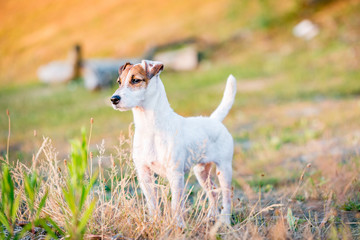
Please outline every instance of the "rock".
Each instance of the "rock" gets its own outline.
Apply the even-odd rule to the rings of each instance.
[[[306,40],[310,40],[316,36],[319,32],[319,28],[313,23],[309,20],[305,19],[306,20],[303,20],[293,28],[293,35],[299,38],[302,38]]]
[[[47,64],[43,66],[39,67],[37,74],[41,82],[48,83],[58,83],[65,82],[70,81],[73,75],[73,67],[68,63],[64,61],[55,61]]]
[[[67,82],[80,76],[80,71],[82,59],[81,58],[81,49],[80,45],[75,44],[69,52],[67,60],[53,61],[45,65],[39,67],[37,74],[40,81],[46,83],[56,83]]]
[[[171,50],[164,52],[158,53],[154,55],[154,60],[162,62],[166,67],[167,69],[171,69],[177,71],[186,71],[195,69],[198,65],[198,53],[195,47],[193,46],[188,46],[183,48],[175,50]]]

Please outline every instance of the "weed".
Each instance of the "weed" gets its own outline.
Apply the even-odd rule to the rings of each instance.
[[[296,225],[298,218],[294,217],[293,213],[290,207],[289,206],[287,213],[287,220],[289,227],[291,231],[295,231],[296,229]]]
[[[96,204],[96,200],[94,198],[88,205],[87,202],[90,191],[96,180],[96,175],[92,176],[87,182],[86,175],[86,171],[88,167],[87,154],[87,147],[85,135],[85,131],[83,129],[82,136],[82,141],[71,141],[71,161],[67,164],[69,173],[69,177],[66,182],[66,187],[63,188],[63,193],[66,204],[70,211],[66,217],[67,219],[65,229],[67,234],[66,239],[76,240],[77,239],[83,239],[86,229],[87,224],[92,216]],[[67,212],[64,208],[62,212]]]
[[[48,194],[48,190],[47,190],[42,198],[39,203],[37,209],[35,206],[35,202],[36,198],[39,193],[39,187],[41,180],[35,172],[29,174],[25,174],[24,179],[24,185],[27,203],[28,209],[30,213],[30,217],[29,218],[32,223],[35,219],[39,219],[40,213],[46,202],[46,201]]]
[[[304,196],[300,194],[299,194],[298,195],[297,194],[295,198],[297,201],[304,202],[305,200],[305,196]]]
[[[355,200],[348,199],[344,204],[342,207],[345,211],[359,211],[360,213],[360,201],[359,199]]]
[[[272,177],[260,177],[262,178],[257,177],[248,182],[249,184],[254,190],[258,191],[259,190],[263,192],[267,192],[271,190],[279,183],[279,179]]]
[[[2,239],[10,239],[20,237],[15,232],[15,226],[18,208],[20,203],[21,196],[19,193],[16,197],[15,193],[15,189],[11,174],[9,168],[7,164],[2,164],[2,171],[1,194],[0,217],[1,228],[4,229],[4,226],[9,233],[6,238],[3,230],[0,232]]]

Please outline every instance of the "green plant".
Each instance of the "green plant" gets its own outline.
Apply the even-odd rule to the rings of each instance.
[[[289,206],[287,213],[287,220],[289,227],[291,231],[295,231],[296,229],[296,223],[297,225],[298,218],[295,217],[292,212],[291,208]]]
[[[1,226],[0,235],[1,239],[11,239],[13,238],[17,240],[18,236],[15,232],[16,215],[19,208],[19,206],[21,195],[19,194],[15,197],[15,189],[14,185],[8,165],[4,164],[3,163],[2,170],[1,195],[0,216],[0,220]],[[5,238],[4,230],[4,226],[9,234]]]
[[[358,200],[353,200],[349,199],[348,201],[344,203],[343,208],[346,211],[360,211],[360,201]]]
[[[40,183],[41,179],[37,176],[36,172],[33,173],[27,174],[24,175],[24,187],[28,209],[30,213],[30,222],[33,222],[40,217],[40,213],[46,202],[46,200],[48,195],[48,191],[47,189],[44,195],[40,201],[37,208],[36,207],[35,205],[36,197],[39,193]]]
[[[87,157],[87,147],[84,129],[82,132],[82,141],[71,141],[71,161],[67,164],[69,175],[66,183],[66,187],[63,188],[63,193],[68,209],[69,207],[70,213],[66,215],[67,219],[65,226],[65,229],[67,233],[66,239],[83,239],[86,229],[87,224],[91,217],[95,206],[95,200],[92,200],[89,205],[86,204],[90,191],[96,180],[96,175],[92,176],[89,181],[86,176],[87,164],[88,166]]]
[[[299,194],[297,195],[296,195],[295,199],[300,202],[304,202],[306,199],[304,195]]]
[[[24,187],[26,199],[27,206],[29,211],[29,223],[25,226],[21,232],[20,236],[24,235],[28,230],[33,230],[35,226],[41,226],[45,229],[49,236],[57,239],[56,235],[52,228],[47,225],[47,221],[51,223],[55,229],[63,235],[63,232],[50,217],[40,218],[41,211],[45,205],[48,195],[48,188],[45,193],[41,199],[37,207],[35,205],[36,198],[39,194],[41,180],[38,176],[36,172],[32,172],[34,173],[24,174]]]

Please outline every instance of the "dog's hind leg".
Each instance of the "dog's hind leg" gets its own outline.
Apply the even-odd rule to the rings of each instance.
[[[217,165],[217,174],[219,181],[222,193],[222,207],[221,216],[220,220],[226,224],[230,224],[231,208],[231,188],[232,174],[232,170],[231,161],[226,161],[228,162],[221,162],[221,164]]]
[[[212,163],[202,163],[198,164],[193,167],[194,173],[198,181],[201,186],[205,191],[209,200],[210,209],[208,215],[208,217],[214,217],[217,215],[218,211],[216,206],[217,194],[214,190],[216,189],[215,185],[211,179],[211,173]]]

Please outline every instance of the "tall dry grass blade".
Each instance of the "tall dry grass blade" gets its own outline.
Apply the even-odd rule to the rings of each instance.
[[[299,189],[304,181],[303,182],[304,178],[304,177],[306,170],[310,168],[312,166],[310,165],[312,164],[308,163],[305,168],[304,168],[300,177],[299,180],[298,184],[296,188],[292,194],[290,198],[290,200],[293,200],[298,192]]]
[[[7,164],[9,164],[9,150],[10,144],[11,128],[11,120],[9,111],[7,108],[6,113],[8,117],[8,130],[7,145],[6,161]]]
[[[43,151],[49,139],[50,138],[44,137],[43,143],[42,144],[37,153],[33,159],[32,164],[32,170],[35,171],[36,171],[36,164],[40,155]]]

